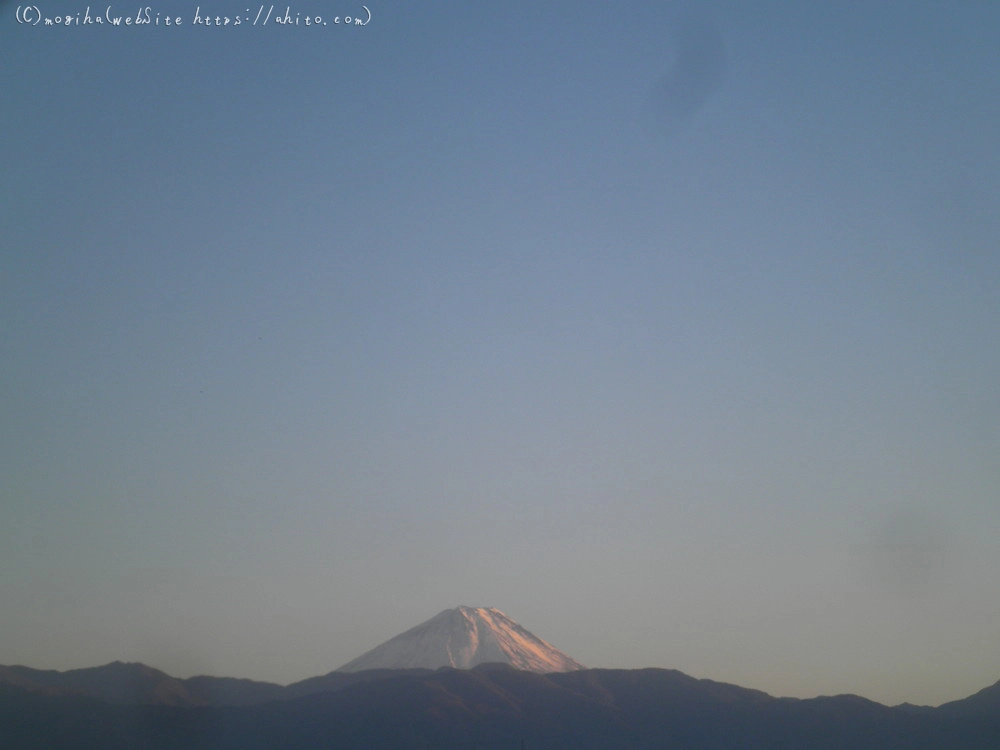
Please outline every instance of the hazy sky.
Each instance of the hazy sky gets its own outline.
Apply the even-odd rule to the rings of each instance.
[[[69,669],[120,660],[146,662],[178,676],[205,673],[287,682],[326,672],[449,606],[495,606],[589,667],[666,667],[796,697],[853,691],[883,702],[942,703],[1000,680],[1000,4],[993,2],[537,2],[386,2],[371,0],[368,26],[334,26],[335,15],[368,16],[355,1],[301,0],[290,14],[322,15],[328,26],[252,26],[259,5],[208,0],[201,11],[245,18],[240,27],[193,26],[197,1],[151,4],[151,14],[182,16],[182,26],[21,26],[10,2],[0,7],[0,664]],[[84,13],[85,2],[38,2],[43,16]],[[112,12],[135,15],[137,3],[113,3]]]

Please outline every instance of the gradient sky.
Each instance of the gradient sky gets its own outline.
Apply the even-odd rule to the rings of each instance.
[[[495,606],[590,667],[667,667],[789,696],[855,692],[883,702],[943,703],[1000,680],[1000,4],[993,2],[536,2],[368,2],[367,27],[193,27],[194,1],[149,6],[184,19],[182,27],[24,27],[8,1],[0,9],[0,663],[66,670],[120,660],[146,662],[178,676],[206,673],[287,682],[326,672],[449,606]],[[292,14],[360,15],[360,3],[302,0]],[[201,10],[245,16],[249,3],[207,0]],[[85,2],[38,2],[44,15],[83,12]]]

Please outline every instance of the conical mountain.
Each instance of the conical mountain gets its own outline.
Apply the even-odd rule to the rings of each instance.
[[[446,610],[423,623],[394,637],[341,667],[338,671],[354,672],[372,669],[394,669],[450,667],[467,670],[479,664],[497,662],[507,664],[518,670],[537,672],[563,672],[584,669],[582,665],[526,629],[496,608],[461,607]]]

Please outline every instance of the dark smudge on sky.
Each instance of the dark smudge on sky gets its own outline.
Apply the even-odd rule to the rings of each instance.
[[[728,66],[725,46],[718,26],[708,17],[689,15],[681,18],[674,24],[669,41],[674,50],[674,56],[668,69],[652,88],[647,107],[647,118],[651,127],[656,131],[668,135],[693,118],[725,81]]]
[[[949,547],[947,530],[938,523],[925,511],[912,507],[897,509],[887,517],[875,532],[870,561],[876,584],[886,591],[895,595],[910,596],[926,593],[943,582]]]

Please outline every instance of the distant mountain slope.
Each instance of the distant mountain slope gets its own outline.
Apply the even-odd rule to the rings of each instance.
[[[140,704],[198,705],[199,701],[192,699],[187,693],[181,681],[151,667],[138,663],[125,663],[117,661],[103,666],[72,670],[61,672],[53,670],[37,670],[22,666],[0,667],[0,683],[43,689],[51,693],[76,693],[90,696],[110,703],[123,705]]]
[[[318,693],[335,692],[357,684],[385,680],[405,676],[431,675],[435,670],[423,669],[374,669],[358,672],[350,672],[334,671],[324,675],[310,678],[291,684],[284,689],[283,698],[295,698]]]
[[[372,670],[355,673],[334,672],[300,681],[287,686],[244,679],[204,676],[179,679],[140,663],[114,662],[103,666],[62,672],[51,670],[39,670],[21,666],[0,666],[0,685],[8,695],[19,691],[48,696],[84,696],[114,705],[151,705],[189,707],[212,706],[246,706],[328,692],[336,692],[352,685],[389,679],[405,675],[433,674],[431,670]]]
[[[448,667],[467,669],[483,663],[504,663],[520,670],[536,672],[562,672],[583,669],[582,665],[532,633],[497,609],[460,606],[440,613],[434,617],[392,638],[341,667],[341,672],[356,672],[374,669],[399,669]]]
[[[0,666],[0,684],[53,695],[75,694],[89,696],[115,705],[168,705],[175,706],[248,705],[282,698],[285,689],[279,685],[242,679],[201,676],[182,680],[140,663],[125,663],[117,661],[103,666],[66,671],[38,670],[20,666]]]
[[[1000,745],[1000,716],[955,717],[893,709],[852,695],[805,700],[779,699],[757,691],[690,677],[671,670],[596,670],[544,674],[520,671],[501,665],[484,665],[474,669],[402,672],[348,684],[337,690],[249,707],[118,706],[78,696],[47,696],[10,686],[0,687],[0,748],[18,750],[84,748],[170,750],[259,750],[284,746],[295,750],[393,748],[401,750],[478,747],[501,750],[630,748],[634,750],[814,750],[996,750]]]
[[[966,698],[941,705],[936,711],[949,716],[1000,716],[1000,681],[981,690],[975,694]]]

